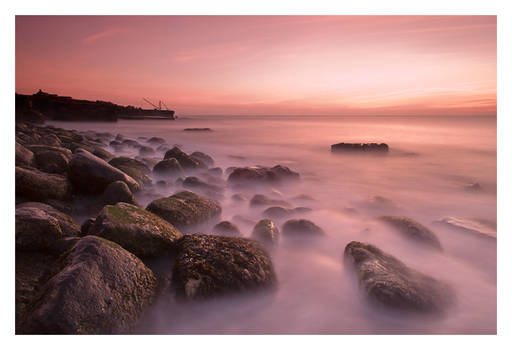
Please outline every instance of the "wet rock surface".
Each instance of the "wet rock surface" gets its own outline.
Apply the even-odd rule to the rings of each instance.
[[[151,202],[146,209],[163,218],[175,226],[180,229],[188,226],[195,225],[205,222],[220,216],[221,212],[221,208],[218,203],[189,191],[182,191],[169,197],[157,199]]]
[[[165,159],[159,162],[154,166],[153,171],[155,173],[160,175],[169,176],[174,176],[178,177],[183,175],[184,173],[183,169],[179,162],[174,158],[168,158],[170,159]]]
[[[263,219],[258,222],[254,227],[251,236],[252,239],[262,242],[266,244],[275,245],[278,243],[279,235],[279,231],[277,227],[273,221],[268,219]]]
[[[115,243],[93,236],[86,236],[78,242],[61,262],[60,271],[47,281],[32,304],[27,309],[17,333],[42,334],[108,334],[129,332],[141,314],[154,298],[157,286],[157,282],[153,273],[136,257]]]
[[[62,238],[62,231],[58,220],[45,211],[35,207],[24,207],[20,208],[17,208],[15,214],[15,231],[16,251],[51,251],[55,243]]]
[[[147,257],[165,253],[172,250],[177,240],[182,237],[182,233],[171,224],[154,214],[150,212],[133,205],[125,203],[118,203],[115,205],[106,205],[87,230],[88,235],[96,235],[117,243],[127,250],[139,257]]]
[[[291,170],[288,167],[277,165],[271,168],[259,166],[236,168],[231,172],[228,178],[228,182],[233,185],[265,184],[274,184],[283,182],[299,180],[300,177],[298,173]]]
[[[287,221],[283,225],[282,230],[283,236],[290,237],[320,237],[325,236],[324,230],[314,223],[308,220],[302,219],[292,219]]]
[[[361,289],[369,299],[379,304],[398,310],[421,312],[442,312],[455,301],[454,291],[446,284],[415,270],[411,269],[399,260],[372,245],[353,241],[346,246],[344,253],[345,259],[355,270]]]
[[[435,233],[426,227],[419,223],[409,218],[400,216],[380,216],[379,219],[389,225],[405,237],[412,240],[432,247],[438,250],[442,250],[441,244]]]
[[[117,157],[110,160],[109,164],[120,170],[130,176],[140,184],[150,184],[152,181],[150,175],[151,171],[147,165],[140,161],[132,158],[126,157]]]
[[[136,191],[140,190],[140,184],[128,175],[120,170],[114,167],[102,159],[95,156],[89,152],[84,150],[77,150],[73,155],[69,165],[69,178],[75,189],[88,193],[102,193],[110,183],[117,181],[123,181],[129,186],[131,191]]]
[[[271,259],[262,246],[257,242],[241,238],[196,234],[194,235],[185,235],[178,243],[178,254],[174,268],[173,277],[177,294],[179,297],[190,300],[195,299],[204,299],[223,295],[267,289],[276,285],[276,277]]]
[[[239,228],[235,225],[228,221],[222,221],[215,225],[212,230],[212,233],[218,235],[236,236],[240,236],[241,234]]]
[[[47,204],[38,202],[26,202],[16,206],[16,209],[27,208],[35,208],[42,211],[47,215],[56,219],[61,230],[63,237],[75,237],[80,236],[80,227],[70,215],[66,214]]]
[[[65,176],[56,174],[50,174],[31,168],[16,167],[15,173],[16,195],[26,198],[30,200],[39,201],[48,199],[67,200],[71,197],[71,184]]]
[[[164,159],[175,158],[179,163],[183,169],[192,169],[207,168],[206,164],[199,160],[183,152],[179,147],[175,147],[165,153]]]

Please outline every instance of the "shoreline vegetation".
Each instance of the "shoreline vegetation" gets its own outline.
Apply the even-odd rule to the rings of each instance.
[[[131,139],[107,132],[67,130],[28,122],[27,114],[37,114],[29,109],[17,115],[15,156],[16,162],[16,334],[118,334],[133,333],[139,320],[158,297],[165,295],[182,303],[252,292],[270,293],[279,288],[279,278],[274,269],[272,255],[282,239],[303,244],[328,237],[320,226],[300,216],[311,208],[299,207],[258,194],[250,200],[239,193],[231,198],[243,204],[265,208],[269,218],[253,223],[253,232],[249,238],[242,237],[237,226],[228,221],[221,221],[222,208],[219,201],[228,187],[241,192],[247,187],[269,189],[302,181],[300,174],[283,165],[219,168],[212,157],[200,151],[187,154],[169,140],[158,137]],[[351,242],[340,255],[340,265],[343,259],[350,264],[362,292],[371,302],[402,312],[443,314],[457,299],[450,285],[414,270],[377,247],[362,242]],[[441,244],[435,234],[410,218],[396,217],[391,221],[403,238],[421,245],[437,243],[432,258],[442,253]],[[176,184],[184,188],[167,197],[156,198],[144,208],[135,200],[134,193],[142,191],[158,192],[158,186]],[[139,155],[131,158],[115,154],[122,149],[138,150]],[[289,219],[279,228],[271,218],[284,215]],[[52,100],[57,98],[40,94],[31,101],[34,108],[38,98]],[[16,95],[18,99],[28,106],[27,98]]]

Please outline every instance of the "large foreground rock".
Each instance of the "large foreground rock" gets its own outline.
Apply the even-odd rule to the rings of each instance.
[[[45,173],[35,169],[29,168],[16,167],[15,174],[16,195],[30,200],[39,201],[50,199],[66,200],[70,198],[71,192],[71,187],[67,178],[61,175]]]
[[[171,196],[155,200],[148,205],[146,209],[151,212],[163,218],[180,229],[192,225],[200,224],[220,216],[221,212],[221,208],[217,202],[203,197],[188,191],[182,191]]]
[[[127,250],[140,257],[147,257],[157,255],[169,251],[174,247],[177,240],[182,237],[182,233],[166,221],[154,214],[150,212],[133,205],[125,203],[118,203],[115,205],[109,205],[105,206],[97,217],[92,225],[88,230],[87,234],[100,236],[117,243]]]
[[[173,280],[176,286],[178,296],[188,299],[199,299],[238,292],[253,291],[270,287],[276,283],[276,277],[271,259],[259,243],[247,239],[221,236],[195,234],[193,235],[185,235],[178,243],[178,253],[173,273]]]
[[[93,236],[86,236],[79,241],[63,260],[62,269],[46,283],[35,303],[30,307],[30,311],[21,327],[21,333],[50,334],[111,334],[128,332],[144,310],[152,302],[157,286],[157,281],[153,273],[136,257],[115,243]]]
[[[62,232],[58,220],[53,217],[43,210],[33,207],[26,207],[22,208],[17,208],[15,212],[15,233],[16,251],[50,251],[57,241],[62,238]]]
[[[424,312],[441,312],[454,301],[454,292],[448,285],[424,274],[409,268],[403,263],[394,257],[385,253],[372,245],[353,241],[346,246],[344,254],[346,260],[353,264],[361,287],[366,295],[373,301],[395,309],[402,310]]]
[[[288,167],[277,165],[271,168],[259,166],[240,168],[235,168],[228,177],[228,182],[231,184],[241,185],[258,184],[274,184],[287,181],[298,180],[300,176],[298,173],[291,170]]]
[[[73,185],[77,189],[83,192],[90,193],[102,193],[110,183],[117,181],[124,181],[130,188],[132,192],[140,190],[140,184],[128,175],[120,170],[114,167],[102,159],[93,155],[89,152],[84,150],[77,150],[73,156],[69,164],[69,178]]]
[[[59,226],[62,232],[62,237],[76,237],[80,236],[80,227],[75,221],[72,217],[67,214],[62,212],[47,204],[38,202],[26,202],[20,204],[16,206],[16,210],[24,208],[35,208],[40,210],[57,220]]]
[[[396,216],[381,216],[379,219],[394,228],[398,232],[408,239],[421,243],[434,248],[438,250],[443,250],[440,242],[436,235],[429,229],[421,224],[411,219],[406,217]]]

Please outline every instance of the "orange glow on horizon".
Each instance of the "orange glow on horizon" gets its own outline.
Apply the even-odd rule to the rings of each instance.
[[[163,101],[180,114],[496,114],[496,16],[16,16],[16,92],[33,94],[39,89],[77,98],[108,100],[119,104],[149,107],[142,102],[142,97]]]

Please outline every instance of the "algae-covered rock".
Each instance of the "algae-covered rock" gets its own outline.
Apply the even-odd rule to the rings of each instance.
[[[240,292],[245,292],[268,288],[274,286],[276,282],[276,277],[271,259],[262,246],[257,242],[242,238],[196,234],[192,235],[185,235],[178,243],[178,254],[173,272],[173,280],[175,284],[178,296],[188,299],[200,299]]]
[[[171,224],[154,214],[150,212],[133,205],[125,203],[118,203],[115,205],[109,205],[105,206],[88,229],[87,234],[100,236],[117,243],[127,250],[140,257],[147,257],[157,255],[170,250],[174,247],[177,240],[182,237],[182,233]]]
[[[152,182],[151,178],[149,175],[151,172],[147,165],[140,161],[132,158],[124,157],[119,157],[110,159],[109,164],[117,168],[127,174],[141,184],[148,184]]]
[[[60,226],[58,220],[43,210],[33,207],[25,207],[21,208],[17,208],[15,214],[15,233],[16,251],[51,251],[52,248],[56,241],[62,238],[62,231]]]
[[[268,244],[272,244],[274,245],[278,243],[279,235],[279,231],[277,227],[273,221],[268,219],[263,219],[258,222],[255,226],[252,233],[251,238],[262,242]]]
[[[86,236],[76,244],[63,260],[62,269],[45,284],[21,326],[20,333],[43,334],[112,334],[129,332],[141,314],[154,298],[157,286],[156,276],[138,258],[115,243],[93,236]]]
[[[113,205],[119,202],[122,202],[136,205],[135,199],[132,193],[129,188],[124,181],[116,181],[109,184],[106,188],[104,192],[100,195],[95,204],[96,206],[101,208],[106,205]]]
[[[130,187],[131,191],[136,191],[140,190],[140,184],[131,177],[122,171],[114,167],[102,159],[93,155],[89,152],[81,149],[76,151],[73,155],[69,165],[69,172],[68,177],[75,188],[80,191],[88,193],[102,193],[110,183],[117,181],[124,181]]]
[[[236,168],[232,171],[228,178],[228,183],[238,185],[263,184],[275,184],[288,181],[294,181],[299,179],[300,177],[298,173],[291,170],[288,167],[277,165],[271,168],[259,166]]]
[[[16,167],[15,172],[16,195],[21,196],[30,200],[38,201],[50,199],[66,200],[70,198],[71,192],[71,186],[67,178],[61,175],[47,173],[34,169]]]
[[[442,250],[441,244],[437,236],[431,230],[419,223],[411,219],[406,217],[396,216],[381,216],[379,219],[394,228],[394,229],[405,237],[419,243],[425,244],[434,248],[438,250]]]
[[[179,162],[183,169],[192,169],[207,168],[206,164],[205,164],[200,160],[190,156],[184,152],[178,147],[175,147],[165,153],[164,159],[175,158]]]
[[[176,176],[178,177],[183,175],[183,169],[179,162],[174,158],[169,158],[161,161],[156,164],[153,168],[153,172],[160,175],[167,176]]]
[[[372,245],[353,241],[346,246],[344,254],[346,261],[350,262],[354,267],[361,287],[368,298],[375,302],[395,309],[420,312],[441,312],[454,301],[454,292],[448,285],[418,271],[411,269],[399,260]]]
[[[188,226],[200,224],[220,216],[221,212],[221,206],[216,202],[188,191],[182,191],[169,197],[157,199],[152,202],[147,206],[147,210],[163,218],[180,229]]]

